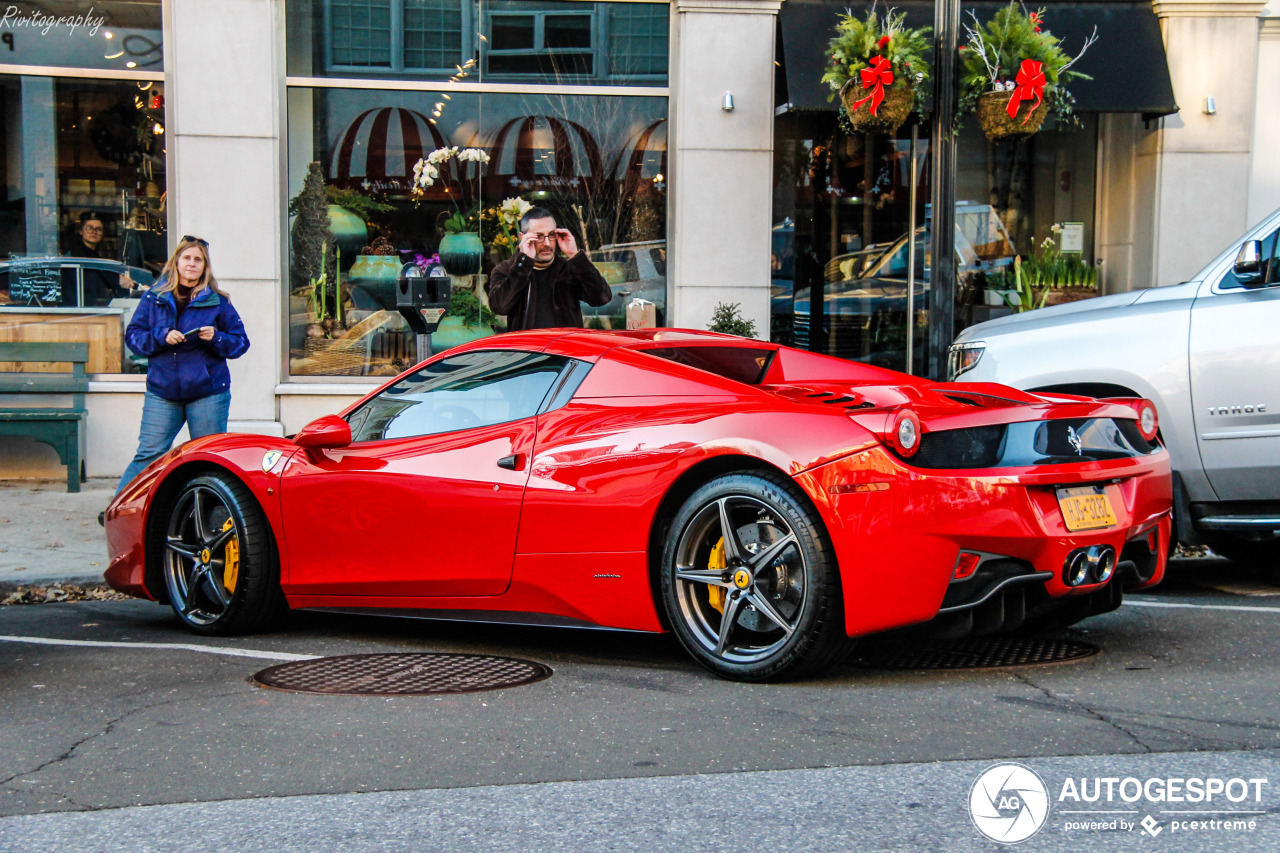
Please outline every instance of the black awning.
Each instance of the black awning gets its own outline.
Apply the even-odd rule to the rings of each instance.
[[[1045,6],[1045,27],[1061,39],[1068,55],[1076,54],[1096,24],[1099,38],[1074,68],[1094,79],[1076,81],[1070,85],[1079,112],[1121,112],[1160,116],[1178,112],[1158,20],[1149,2],[1042,2],[1031,7]],[[837,109],[829,87],[821,81],[827,44],[834,35],[838,15],[848,9],[856,15],[865,15],[869,2],[826,2],[820,0],[785,0],[779,14],[782,70],[784,74],[777,96],[779,111],[823,111]],[[908,0],[891,4],[906,15],[910,26],[932,26],[933,3]],[[962,4],[963,22],[971,22],[968,13],[971,8],[982,22],[1006,3],[980,2]]]

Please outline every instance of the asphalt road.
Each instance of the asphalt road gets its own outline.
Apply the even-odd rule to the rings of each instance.
[[[1280,716],[1275,635],[1280,625],[1280,577],[1212,560],[1176,565],[1163,588],[1064,634],[1102,647],[1100,655],[1070,664],[977,671],[902,671],[845,665],[821,679],[786,685],[740,685],[716,679],[694,666],[670,637],[299,614],[281,632],[223,640],[195,639],[160,606],[141,602],[95,602],[0,608],[0,636],[129,644],[53,646],[0,639],[0,850],[633,850],[1002,850],[977,831],[967,809],[970,788],[989,766],[1013,758],[1041,775],[1052,803],[1042,830],[1018,850],[1280,850]],[[395,651],[473,652],[530,658],[553,668],[552,678],[519,688],[445,697],[322,697],[267,690],[249,683],[251,674],[286,657]],[[1254,799],[1190,803],[1062,800],[1063,784],[1076,777],[1268,779]],[[1253,828],[1179,829],[1172,821],[1253,820]],[[1124,819],[1134,827],[1068,828],[1081,819],[1099,826]],[[224,653],[220,649],[262,652],[260,659]],[[1155,836],[1136,823],[1150,815]]]

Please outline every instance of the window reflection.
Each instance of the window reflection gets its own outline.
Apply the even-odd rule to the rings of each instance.
[[[0,76],[0,112],[11,119],[0,124],[0,145],[8,155],[0,160],[0,172],[8,192],[0,210],[0,340],[39,342],[83,341],[89,343],[89,373],[134,373],[146,371],[147,360],[126,348],[122,333],[146,286],[151,285],[167,258],[165,112],[163,83],[27,76]]]
[[[452,79],[469,59],[476,65],[466,77],[472,82],[603,83],[610,85],[663,85],[667,84],[669,4],[664,2],[580,2],[573,0],[303,0],[288,0],[288,75],[301,77],[396,76],[433,80]]]
[[[415,341],[395,308],[395,283],[405,263],[419,263],[428,274],[449,260],[441,245],[453,230],[479,235],[480,274],[453,277],[454,304],[432,341],[434,350],[503,330],[503,320],[489,313],[482,283],[492,267],[516,251],[512,222],[501,214],[503,202],[514,199],[550,209],[562,227],[568,227],[614,289],[613,301],[588,313],[588,326],[623,326],[626,300],[639,297],[656,302],[660,324],[665,316],[666,98],[293,88],[289,90],[290,144],[290,369],[294,375],[391,375],[409,366],[416,358]],[[481,149],[490,157],[486,166],[453,157],[441,164],[441,176],[429,187],[414,187],[413,165],[434,150],[450,146]],[[331,241],[320,279],[321,244]]]

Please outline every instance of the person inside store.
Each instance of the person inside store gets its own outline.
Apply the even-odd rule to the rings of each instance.
[[[127,296],[134,283],[128,274],[121,275],[104,270],[85,267],[82,273],[84,293],[83,304],[87,306],[107,305],[113,297]],[[104,259],[102,244],[105,234],[104,222],[99,214],[93,211],[85,211],[80,215],[66,255],[73,258]],[[77,292],[74,269],[65,269],[63,277],[63,303],[69,305],[81,305]]]
[[[248,350],[250,342],[241,319],[227,294],[221,290],[211,270],[208,241],[192,236],[183,236],[154,286],[144,295],[125,332],[129,349],[150,359],[137,453],[118,483],[117,493],[140,472],[168,451],[185,422],[192,438],[226,432],[231,397],[228,359],[238,358]]]
[[[527,211],[520,221],[519,249],[513,257],[498,264],[493,271],[486,286],[491,310],[507,316],[507,330],[571,327],[583,327],[582,301],[593,307],[603,306],[613,298],[612,290],[595,266],[579,248],[573,235],[567,229],[559,228],[551,211],[537,207]]]

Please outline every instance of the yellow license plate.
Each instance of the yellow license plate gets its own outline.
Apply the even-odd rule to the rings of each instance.
[[[1109,498],[1102,487],[1094,486],[1057,489],[1056,495],[1067,530],[1074,531],[1116,526],[1117,520]]]

